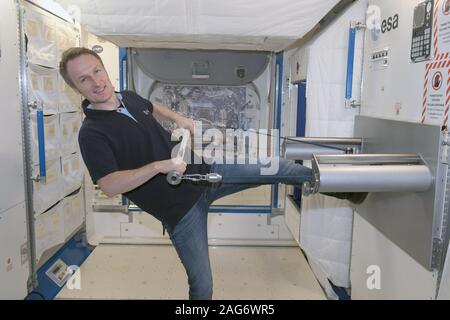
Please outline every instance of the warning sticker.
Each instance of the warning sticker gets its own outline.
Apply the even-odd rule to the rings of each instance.
[[[435,51],[434,55],[436,60],[446,59],[449,57],[450,49],[450,0],[436,0],[434,10],[434,45]]]
[[[450,103],[450,60],[445,60],[426,64],[423,100],[421,119],[421,123],[443,125],[447,125],[448,121],[448,115]]]
[[[432,78],[431,84],[434,91],[439,91],[442,86],[443,79],[442,74],[440,71],[435,71]]]

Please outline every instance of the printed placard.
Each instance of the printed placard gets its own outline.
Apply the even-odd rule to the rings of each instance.
[[[425,80],[424,81],[424,89],[421,119],[420,118],[421,123],[432,124],[447,125],[448,121],[448,117],[450,97],[450,60],[444,60],[426,64]]]

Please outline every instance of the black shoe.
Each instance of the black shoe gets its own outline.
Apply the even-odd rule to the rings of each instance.
[[[368,194],[367,192],[358,192],[354,193],[320,193],[322,194],[340,199],[345,200],[347,200],[353,203],[354,204],[361,204],[366,198]]]
[[[367,197],[368,193],[366,192],[359,192],[357,193],[350,193],[348,198],[346,199],[349,201],[353,203],[354,204],[360,204],[364,202],[364,201]]]

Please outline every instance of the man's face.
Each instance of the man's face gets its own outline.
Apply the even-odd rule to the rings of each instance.
[[[89,54],[83,54],[71,60],[67,63],[67,72],[76,90],[93,104],[97,104],[107,102],[114,94],[114,88],[106,71],[99,60]]]

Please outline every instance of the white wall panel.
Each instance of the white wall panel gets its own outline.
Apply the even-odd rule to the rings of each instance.
[[[26,204],[22,203],[6,211],[0,213],[0,243],[1,247],[0,252],[0,299],[23,299],[27,294],[27,282],[30,270],[29,269],[27,236],[25,205]]]
[[[437,272],[428,271],[414,260],[406,253],[388,239],[358,214],[355,214],[353,232],[351,270],[350,274],[352,286],[352,299],[434,299],[436,292],[436,288]],[[378,275],[380,287],[376,287]]]
[[[398,28],[383,33],[379,32],[378,40],[372,41],[372,31],[367,31],[364,56],[364,92],[361,113],[363,115],[413,122],[418,122],[421,116],[422,108],[422,101],[425,72],[425,62],[417,63],[412,63],[410,59],[411,40],[412,32],[414,7],[424,1],[420,0],[405,0],[395,1],[395,6],[391,0],[371,0],[370,5],[379,6],[381,14],[381,21],[389,19],[398,14]],[[385,49],[389,50],[388,64],[387,68],[377,68],[371,60],[372,53]]]
[[[1,148],[0,155],[0,212],[12,207],[17,204],[25,201],[24,179],[23,172],[23,161],[21,131],[22,133],[21,118],[21,103],[19,89],[19,50],[17,40],[17,33],[18,25],[16,14],[15,6],[13,1],[0,1],[0,11],[2,14],[2,19],[0,19],[0,84],[2,99],[2,104],[0,120],[0,144]]]

